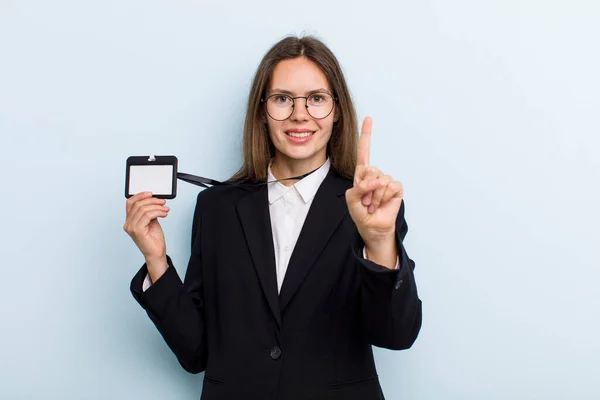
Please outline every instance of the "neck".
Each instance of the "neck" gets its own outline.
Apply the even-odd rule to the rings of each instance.
[[[327,158],[325,154],[321,157],[316,157],[304,160],[300,160],[292,159],[281,154],[277,154],[271,166],[271,171],[276,180],[287,178],[303,175],[317,169],[324,164]],[[286,186],[290,186],[297,182],[296,180],[286,180],[279,182]]]

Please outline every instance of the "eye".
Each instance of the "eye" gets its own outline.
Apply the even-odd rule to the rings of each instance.
[[[309,96],[308,103],[311,105],[317,106],[326,105],[330,103],[332,99],[331,96],[325,93],[316,93]]]
[[[291,103],[291,99],[289,96],[281,94],[271,95],[270,100],[273,101],[275,104],[280,105],[286,105],[290,103]]]

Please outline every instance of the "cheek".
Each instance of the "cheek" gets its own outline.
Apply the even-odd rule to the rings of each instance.
[[[328,141],[332,133],[334,120],[333,117],[328,117],[326,120],[322,120],[319,124],[319,129],[324,132],[328,132],[327,139]]]
[[[269,136],[273,142],[277,142],[277,136],[281,131],[282,127],[282,123],[280,122],[270,120],[267,125]]]

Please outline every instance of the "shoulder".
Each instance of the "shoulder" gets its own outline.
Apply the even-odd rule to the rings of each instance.
[[[344,194],[346,190],[352,188],[353,184],[353,180],[349,178],[343,176],[339,173],[332,167],[331,167],[322,185],[328,186],[338,194]]]

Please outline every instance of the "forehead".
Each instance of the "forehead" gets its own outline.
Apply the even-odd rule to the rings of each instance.
[[[312,61],[303,57],[280,61],[276,66],[271,77],[270,88],[271,91],[276,88],[286,90],[296,94],[303,94],[310,91],[321,88],[331,90],[326,77],[322,70]]]

